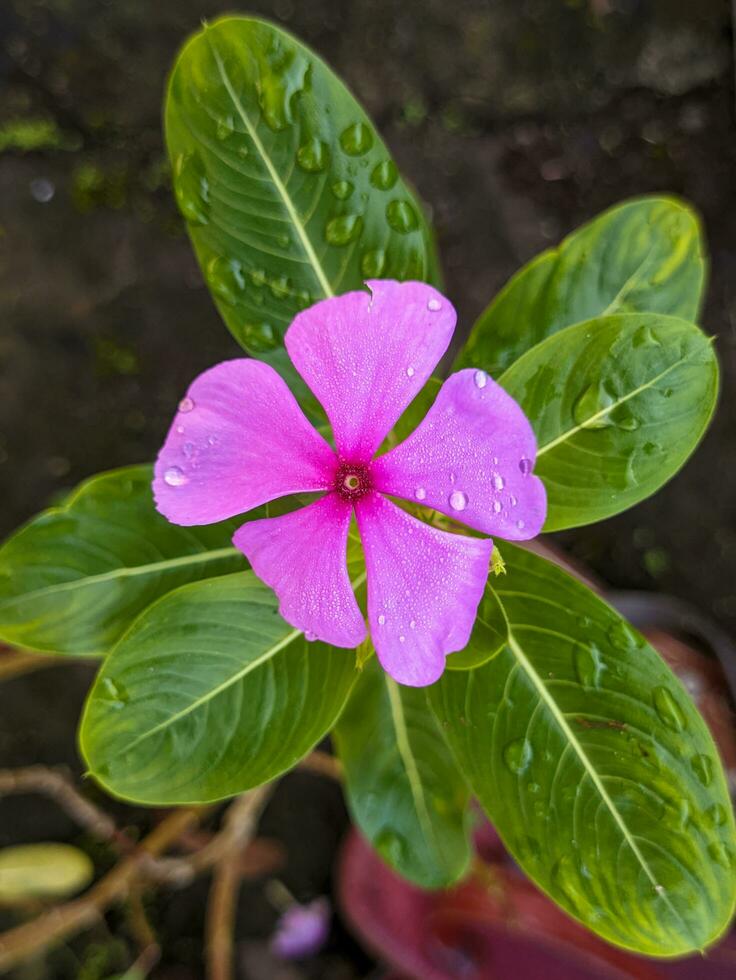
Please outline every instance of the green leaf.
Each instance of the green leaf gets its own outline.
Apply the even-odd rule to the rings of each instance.
[[[497,655],[503,648],[507,639],[507,627],[503,610],[491,585],[487,585],[480,602],[469,642],[465,648],[448,656],[446,662],[446,670],[465,670],[474,669]]]
[[[159,805],[208,802],[230,796],[273,779],[296,764],[331,728],[342,709],[356,675],[353,652],[309,642],[279,617],[277,597],[250,571],[186,585],[163,597],[140,616],[106,659],[89,696],[80,728],[80,746],[92,774],[111,794],[131,801]]]
[[[360,287],[366,278],[438,279],[432,237],[419,205],[401,177],[371,122],[342,83],[317,55],[283,30],[253,18],[227,17],[207,26],[186,43],[173,70],[168,88],[165,117],[166,139],[173,169],[175,192],[201,266],[221,314],[236,339],[250,352],[266,352],[277,346],[295,313],[322,298]]]
[[[467,812],[468,792],[429,706],[424,690],[397,685],[373,658],[365,667],[334,733],[338,755],[344,767],[348,803],[356,824],[382,857],[399,873],[423,888],[447,887],[464,874],[470,861]]]
[[[711,341],[695,326],[677,318],[651,314],[626,314],[609,316],[568,327],[525,353],[498,381],[518,401],[534,427],[539,447],[535,471],[544,481],[548,495],[547,531],[587,524],[617,514],[655,492],[676,473],[697,446],[713,414],[718,390],[718,365]]]
[[[46,510],[18,531],[0,549],[0,639],[36,651],[88,656],[104,654],[139,613],[164,593],[188,582],[245,567],[245,559],[231,544],[231,537],[239,522],[188,528],[172,525],[155,510],[151,488],[152,475],[150,466],[132,466],[99,475],[81,484],[61,506]]]
[[[504,544],[508,573],[495,589],[509,622],[509,641],[502,654],[471,672],[448,672],[430,690],[430,700],[460,766],[496,828],[525,872],[565,910],[609,941],[650,956],[676,956],[704,948],[721,936],[732,916],[736,894],[736,830],[723,771],[709,731],[682,686],[651,646],[596,595],[556,566],[525,550]]]
[[[65,898],[81,890],[93,879],[94,869],[89,857],[79,849],[70,845],[54,843],[38,843],[10,847],[0,850],[0,905],[21,905],[32,901]]]
[[[481,315],[455,367],[480,366],[496,377],[529,349],[562,328],[591,318],[618,313],[648,312],[673,315],[695,322],[700,310],[706,270],[705,247],[697,214],[681,201],[666,197],[644,197],[613,207],[573,233],[558,246],[544,252],[519,271]]]

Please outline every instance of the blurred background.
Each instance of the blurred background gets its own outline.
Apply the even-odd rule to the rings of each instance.
[[[733,17],[730,0],[257,0],[240,8],[208,0],[1,0],[0,22],[0,532],[3,536],[67,489],[96,471],[154,458],[180,394],[198,371],[238,351],[209,299],[173,201],[160,128],[164,81],[177,49],[202,20],[230,10],[264,15],[290,29],[325,58],[363,103],[434,218],[446,281],[463,332],[520,264],[608,206],[628,196],[659,190],[684,196],[702,213],[711,256],[711,280],[702,326],[716,337],[723,370],[721,407],[705,442],[677,479],[635,510],[593,527],[554,536],[569,552],[615,589],[641,589],[685,599],[727,636],[736,633],[736,248],[736,166]],[[64,762],[77,768],[73,731],[90,672],[81,667],[43,672],[0,689],[0,766]],[[346,820],[339,790],[307,773],[287,779],[265,817],[288,847],[292,891],[305,899],[329,890],[333,854]],[[0,845],[16,839],[22,822],[24,839],[63,838],[71,832],[60,815],[12,799],[0,801]],[[198,962],[201,902],[185,892],[168,904],[165,922],[175,963]],[[338,927],[329,965],[295,976],[366,977],[373,963]],[[275,912],[253,899],[245,932],[268,934]],[[58,976],[97,977],[78,951],[55,966]],[[199,976],[193,971],[157,976]]]

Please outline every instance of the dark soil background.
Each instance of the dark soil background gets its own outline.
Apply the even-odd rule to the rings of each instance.
[[[687,197],[703,214],[711,255],[711,278],[703,327],[716,337],[724,373],[719,414],[702,447],[678,477],[654,498],[621,517],[554,537],[614,587],[663,591],[688,600],[732,634],[736,631],[736,157],[732,12],[728,0],[256,0],[240,10],[265,15],[291,29],[324,56],[362,101],[433,214],[449,295],[458,308],[463,332],[519,265],[599,211],[628,196],[660,190]],[[1,0],[0,25],[0,534],[6,533],[89,474],[155,456],[181,392],[192,377],[215,361],[238,354],[202,282],[169,189],[159,116],[165,77],[179,44],[201,21],[228,10],[214,0]],[[77,766],[73,727],[90,675],[88,669],[64,667],[8,683],[0,691],[0,766],[39,761]],[[287,842],[291,862],[285,880],[302,899],[329,889],[332,857],[346,818],[338,794],[316,776],[290,776],[265,817],[270,830]],[[155,977],[198,977],[203,892],[191,888],[157,912],[169,958]],[[0,801],[0,845],[18,839],[68,838],[75,831],[50,807],[19,800]],[[275,977],[255,939],[268,935],[275,916],[258,893],[246,890],[241,909],[245,977]],[[367,975],[371,964],[337,927],[327,954],[293,976],[355,977]],[[91,967],[84,943],[55,955],[51,976],[97,978],[121,966]],[[109,935],[93,939],[107,950]]]

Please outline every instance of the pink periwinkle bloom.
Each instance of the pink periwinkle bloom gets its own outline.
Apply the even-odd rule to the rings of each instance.
[[[277,593],[282,618],[309,637],[338,647],[355,648],[366,638],[366,625],[348,576],[346,553],[350,517],[355,514],[366,561],[368,618],[373,644],[382,667],[399,683],[414,686],[430,685],[442,675],[447,655],[467,646],[489,570],[493,541],[449,532],[422,522],[388,499],[397,497],[444,514],[480,532],[510,540],[531,539],[541,530],[547,510],[543,483],[532,473],[537,445],[531,426],[517,403],[482,370],[464,369],[446,379],[425,419],[405,441],[376,457],[379,446],[431,375],[449,345],[456,322],[455,309],[437,290],[419,282],[369,281],[367,289],[324,300],[297,315],[285,334],[285,346],[294,366],[324,408],[333,430],[335,449],[311,426],[282,377],[266,363],[248,358],[222,362],[197,377],[183,399],[155,466],[154,493],[158,510],[173,523],[186,526],[219,522],[286,495],[322,491],[319,499],[286,515],[249,521],[234,534],[233,544],[244,553],[255,573]]]

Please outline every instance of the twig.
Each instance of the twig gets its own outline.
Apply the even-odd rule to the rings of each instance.
[[[94,836],[105,841],[115,840],[129,851],[133,846],[129,839],[118,831],[112,818],[86,798],[80,794],[68,776],[60,771],[37,765],[13,770],[0,769],[0,796],[18,793],[40,793],[51,798],[77,823]]]
[[[231,980],[233,973],[233,937],[238,888],[241,878],[238,854],[255,833],[259,816],[273,789],[273,785],[265,785],[252,790],[236,799],[227,811],[223,830],[213,841],[220,840],[220,851],[214,873],[207,910],[205,950],[209,980]]]
[[[299,762],[299,768],[320,774],[335,780],[340,781],[343,775],[342,765],[338,759],[326,752],[315,750]]]
[[[48,656],[0,647],[0,680],[5,680],[44,668],[67,662],[58,656]]]
[[[172,812],[150,833],[133,853],[119,862],[110,872],[80,898],[50,909],[32,921],[11,929],[0,935],[0,972],[8,970],[29,956],[34,955],[95,923],[108,907],[124,899],[132,884],[145,868],[147,859],[160,853],[177,840],[180,835],[206,812],[208,808],[182,808]]]

